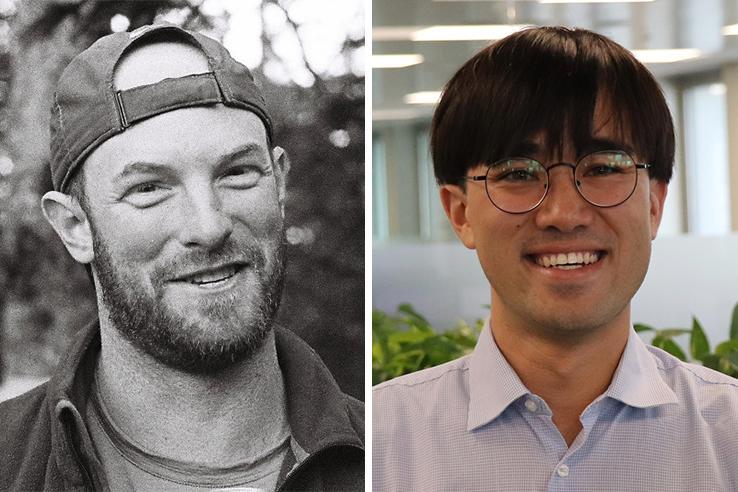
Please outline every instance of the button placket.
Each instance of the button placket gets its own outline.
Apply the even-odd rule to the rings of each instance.
[[[562,464],[558,466],[556,470],[556,474],[560,477],[565,478],[569,475],[569,468],[566,464]]]

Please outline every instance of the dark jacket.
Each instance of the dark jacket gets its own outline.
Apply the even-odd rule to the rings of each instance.
[[[27,491],[46,490],[105,490],[106,481],[81,415],[84,415],[100,345],[99,326],[95,324],[81,332],[68,355],[60,364],[50,381],[22,395],[0,404],[0,490]],[[316,353],[303,341],[287,330],[276,328],[276,343],[279,362],[285,381],[289,421],[294,439],[309,456],[288,473],[292,463],[285,463],[278,491],[306,490],[364,490],[364,424],[363,403],[341,392],[335,381]]]

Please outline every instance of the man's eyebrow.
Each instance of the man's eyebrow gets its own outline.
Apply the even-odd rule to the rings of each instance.
[[[524,141],[519,143],[514,146],[511,153],[511,157],[532,157],[537,155],[541,152],[542,148],[540,144],[530,141]]]
[[[136,174],[169,174],[172,172],[169,166],[162,164],[144,161],[134,161],[125,165],[121,172],[117,175],[115,179],[121,179]]]
[[[595,152],[606,150],[621,150],[633,155],[635,151],[631,145],[619,140],[607,138],[601,138],[591,137],[579,150],[579,155],[582,156]],[[510,155],[516,157],[534,157],[545,153],[543,145],[537,143],[532,141],[523,141],[514,146]]]
[[[145,161],[134,161],[125,165],[121,172],[117,175],[115,179],[122,179],[134,174],[159,174],[161,175],[172,174],[174,171],[170,165],[163,164]],[[226,165],[240,158],[254,156],[262,156],[265,154],[264,147],[254,143],[249,143],[235,148],[219,157],[217,167]],[[267,154],[267,162],[269,161]]]
[[[634,148],[630,145],[622,141],[604,138],[592,138],[581,148],[579,154],[582,156],[594,152],[606,150],[621,150],[631,155],[634,153]]]
[[[232,162],[240,158],[256,156],[257,157],[267,157],[267,164],[269,161],[269,151],[262,146],[256,143],[247,143],[232,150],[222,155],[218,160],[218,167]]]

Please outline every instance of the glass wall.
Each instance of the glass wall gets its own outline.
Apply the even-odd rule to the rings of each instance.
[[[719,235],[738,230],[738,191],[734,185],[738,173],[738,149],[731,151],[729,123],[737,118],[729,112],[727,101],[732,94],[738,93],[738,79],[725,76],[737,66],[738,8],[733,0],[658,0],[636,3],[618,2],[599,4],[541,4],[529,1],[473,1],[408,0],[400,4],[390,0],[375,0],[374,5],[374,54],[411,54],[416,56],[412,64],[403,67],[375,68],[373,72],[373,120],[375,135],[385,143],[375,149],[374,164],[382,166],[384,192],[374,194],[373,213],[387,216],[385,227],[374,229],[374,239],[380,242],[402,241],[435,242],[453,238],[438,200],[429,157],[427,130],[435,102],[444,83],[459,65],[490,40],[464,39],[463,31],[425,41],[431,28],[465,25],[481,28],[507,27],[511,30],[527,25],[557,24],[588,28],[605,34],[633,51],[652,71],[664,88],[677,128],[677,159],[660,234],[666,236],[686,234]]]
[[[685,165],[687,171],[686,190],[689,231],[698,234],[727,234],[730,230],[729,175],[727,145],[726,85],[716,78],[715,80],[686,87],[683,92],[684,146]]]

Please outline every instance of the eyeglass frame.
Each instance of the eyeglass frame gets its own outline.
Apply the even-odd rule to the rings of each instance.
[[[591,152],[583,156],[573,164],[568,162],[562,161],[554,163],[548,167],[536,159],[524,156],[503,158],[498,160],[487,166],[487,171],[484,175],[468,176],[463,176],[461,180],[474,182],[485,181],[485,192],[490,202],[496,208],[501,211],[510,214],[519,215],[531,212],[540,206],[547,196],[551,187],[550,170],[562,166],[570,167],[572,171],[572,180],[579,196],[589,204],[601,208],[611,208],[624,204],[634,193],[638,184],[638,169],[648,169],[654,166],[648,163],[639,163],[626,151],[619,149],[605,149]],[[588,157],[595,154],[609,152],[616,152],[624,154],[635,162],[634,167],[637,169],[635,174],[636,178],[633,188],[628,195],[621,201],[612,205],[600,205],[593,203],[585,197],[577,184],[576,175],[576,169],[583,160]],[[543,167],[546,172],[547,179],[544,194],[536,204],[527,210],[519,212],[512,212],[505,210],[495,203],[490,195],[487,183],[488,174],[490,169],[499,163],[511,159],[527,159],[535,161]]]

